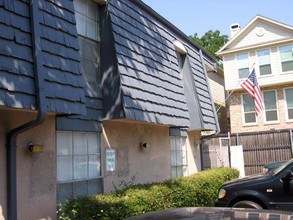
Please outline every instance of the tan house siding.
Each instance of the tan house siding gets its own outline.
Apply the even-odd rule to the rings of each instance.
[[[265,112],[263,111],[257,118],[257,125],[244,125],[243,113],[243,109],[241,101],[241,95],[245,92],[241,91],[234,92],[229,98],[228,102],[230,107],[231,129],[232,133],[248,132],[264,130],[277,129],[275,130],[282,129],[292,128],[293,122],[286,122],[286,106],[284,96],[284,88],[289,88],[293,87],[293,83],[282,86],[274,87],[267,87],[261,91],[275,90],[277,93],[277,102],[278,110],[279,122],[269,123],[264,122],[264,116]]]
[[[279,50],[279,46],[275,46],[270,48],[261,48],[264,49],[270,49],[270,57],[271,63],[272,75],[266,76],[259,76],[258,62],[256,54],[260,48],[248,51],[249,57],[249,61],[250,67],[253,67],[253,64],[257,64],[255,66],[256,73],[258,77],[258,83],[263,86],[274,84],[278,84],[285,83],[289,81],[293,81],[293,76],[292,72],[288,73],[283,73],[282,71]],[[224,66],[225,78],[225,82],[226,90],[230,91],[232,90],[241,88],[241,83],[245,80],[238,80],[238,71],[237,67],[236,58],[235,59],[236,54],[232,54],[224,56],[224,60],[225,64]],[[240,52],[237,54],[244,53],[245,52]],[[289,44],[284,44],[287,45]]]
[[[287,31],[289,30],[281,29],[268,23],[264,21],[262,22],[257,23],[257,25],[253,25],[247,34],[247,35],[237,42],[237,44],[233,45],[233,49],[240,49],[244,47],[246,47],[250,45],[261,45],[272,41],[272,39],[280,41],[281,40],[287,39],[289,37],[293,34]],[[265,34],[261,35],[259,35],[260,31],[265,32]]]
[[[216,106],[216,111],[219,113],[216,113],[220,116],[218,119],[221,133],[226,133],[229,131],[227,115],[226,98],[226,93],[224,85],[224,80],[223,73],[221,72],[208,72],[208,74],[209,82],[214,103],[215,103],[219,106]],[[223,70],[219,70],[217,71],[221,71]]]
[[[221,105],[225,106],[225,95],[224,80],[222,75],[221,77],[218,73],[212,72],[208,72],[209,83],[210,85],[212,97],[213,97],[213,101],[218,104]]]

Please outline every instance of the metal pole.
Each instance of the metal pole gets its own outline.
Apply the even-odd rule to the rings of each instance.
[[[293,147],[292,134],[292,129],[290,129],[289,132],[289,138],[291,146],[291,159],[293,156]]]

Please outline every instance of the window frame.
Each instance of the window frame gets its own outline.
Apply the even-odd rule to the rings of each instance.
[[[288,73],[293,73],[293,67],[292,69],[287,71],[283,71],[283,62],[292,62],[292,67],[293,65],[293,44],[289,44],[287,45],[283,45],[278,47],[278,51],[280,60],[280,67],[281,73],[285,74]],[[289,60],[282,61],[282,57],[281,48],[285,48],[286,47],[291,47],[292,54],[292,58]]]
[[[246,93],[242,93],[241,96],[241,100],[242,114],[242,118],[243,126],[254,126],[258,124],[258,118],[256,114],[254,101],[253,98]],[[252,99],[253,103],[253,111],[251,111],[245,112],[244,105],[244,97],[243,97],[244,95],[250,97],[248,98]],[[245,119],[245,115],[248,114],[252,114],[250,113],[254,113],[255,118],[255,122],[246,122]]]
[[[271,59],[271,52],[270,48],[265,48],[267,49],[261,49],[256,51],[256,53],[258,65],[259,76],[262,77],[264,77],[269,76],[273,74],[272,70]],[[260,57],[259,53],[263,51],[267,51],[269,52],[268,57],[269,55],[269,63],[264,64],[260,64]],[[265,66],[268,65],[270,66],[270,73],[268,74],[262,74],[261,69],[262,66]]]
[[[188,166],[187,147],[187,137],[183,136],[170,136],[170,160],[171,172],[170,174],[171,178],[176,178],[186,176],[188,175]],[[182,176],[178,174],[178,169],[181,169]],[[178,149],[178,145],[177,144],[178,142],[182,144],[180,146],[181,148],[182,149]],[[180,156],[181,154],[182,156],[182,161],[179,161],[177,160]],[[175,163],[176,163],[174,166],[173,162],[173,158],[174,159],[176,160]],[[176,174],[174,175],[173,176],[174,169]],[[175,146],[172,145],[172,143],[175,143]],[[182,145],[183,141],[185,143]],[[181,164],[178,162],[182,162]],[[183,152],[182,153],[182,154],[179,153]]]
[[[249,66],[249,54],[248,52],[246,53],[236,54],[235,56],[237,71],[237,76],[238,80],[242,80],[246,79],[249,75],[250,71]],[[238,58],[241,56],[245,56],[243,55],[247,56],[246,61],[247,59],[247,66],[244,67],[246,68],[241,68],[240,61],[241,59]],[[243,69],[247,69],[247,75],[243,76],[245,77],[240,77],[240,73],[239,70],[245,70]]]
[[[70,198],[76,198],[75,195],[79,193],[74,192],[74,186],[77,184],[86,184],[86,189],[82,189],[87,191],[87,195],[89,195],[89,182],[96,181],[100,183],[96,186],[99,188],[101,186],[100,191],[103,191],[103,186],[102,181],[103,183],[102,168],[102,154],[101,141],[101,137],[100,133],[94,132],[67,131],[56,131],[56,171],[57,193],[57,199],[62,202],[59,197],[59,189],[66,185],[71,184],[71,193]],[[62,180],[59,179],[59,170],[60,166],[58,165],[59,161],[59,157],[61,159],[69,159],[70,163],[70,167],[71,177],[70,179]],[[87,167],[86,177],[76,178],[75,174],[76,162],[76,157],[87,157],[86,167]],[[84,148],[78,150],[74,144],[74,143],[81,134],[82,138],[86,137],[86,144],[87,142],[86,150],[86,154],[84,154]],[[91,156],[97,156],[97,176],[92,177],[90,173],[90,167],[91,159],[90,161]],[[90,141],[89,137],[92,136],[97,137],[97,153],[90,153],[91,149],[89,147]],[[66,146],[67,144],[72,145],[67,149],[70,149],[67,154],[62,153],[61,150],[65,151],[64,150],[63,146]],[[59,145],[59,141],[63,139],[58,139],[60,137],[64,136],[66,140],[65,143],[60,143],[65,145]]]
[[[264,104],[263,116],[264,120],[264,124],[272,124],[279,123],[279,115],[278,100],[278,96],[277,96],[278,94],[276,90],[265,90],[267,91],[262,91],[262,93]],[[276,109],[271,109],[267,110],[266,108],[265,99],[265,93],[267,93],[268,92],[274,92],[275,95]],[[267,118],[267,111],[276,111],[277,119],[277,120],[268,121]]]
[[[289,113],[288,112],[289,110],[287,102],[286,90],[293,90],[293,87],[287,87],[289,88],[285,88],[283,89],[284,99],[285,104],[284,106],[286,114],[286,122],[293,122],[293,116],[291,120],[289,117]],[[293,110],[293,107],[289,108],[292,110]]]
[[[95,83],[100,84],[101,80],[100,65],[100,23],[98,7],[99,7],[98,3],[92,0],[74,0],[74,7],[78,37],[79,44],[80,48],[80,57],[83,76],[86,81],[90,83]],[[87,51],[86,47],[87,48],[93,48],[88,46],[88,44],[96,44],[97,57],[95,61],[90,57],[85,56],[90,52],[92,52],[96,50],[91,51]],[[93,26],[95,23],[96,31],[95,36],[91,36],[88,30],[88,26]],[[91,12],[91,11],[94,5],[98,11],[95,13]],[[84,25],[80,25],[79,22],[81,20],[84,22]],[[93,72],[86,70],[90,68],[88,67],[92,67]],[[79,27],[85,28],[81,33]],[[82,7],[78,8],[75,6],[83,6],[83,10]],[[78,17],[83,19],[78,19]],[[81,11],[85,11],[82,13]]]

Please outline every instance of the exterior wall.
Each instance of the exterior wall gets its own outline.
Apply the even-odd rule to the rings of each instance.
[[[218,73],[212,72],[208,72],[209,84],[210,84],[211,92],[212,98],[213,96],[213,101],[218,104],[221,105],[225,106],[225,92],[224,83],[224,79],[223,75],[219,75]]]
[[[214,103],[218,104],[220,107],[219,111],[216,105],[216,111],[218,111],[220,115],[220,117],[218,117],[220,129],[221,133],[226,133],[229,131],[227,115],[226,100],[225,102],[226,97],[225,95],[226,93],[224,85],[224,77],[220,73],[212,72],[208,72],[209,83],[210,85],[211,90],[211,94],[213,98]]]
[[[104,129],[101,146],[102,148],[104,162],[102,166],[104,167],[104,192],[114,191],[114,185],[118,187],[122,180],[128,183],[134,178],[134,184],[152,182],[159,182],[170,178],[171,173],[169,139],[169,128],[163,126],[140,124],[134,123],[109,121],[103,123]],[[107,173],[105,169],[105,149],[116,149],[116,171]],[[151,144],[150,148],[144,148],[140,147],[140,142],[146,142]]]
[[[289,81],[293,81],[293,77],[292,72],[284,73],[282,71],[280,56],[278,47],[284,45],[289,45],[287,44],[281,44],[283,45],[278,45],[271,47],[264,47],[263,49],[269,48],[271,53],[270,55],[271,63],[272,75],[266,76],[259,76],[258,62],[256,52],[261,48],[255,48],[257,49],[247,51],[249,54],[249,61],[251,68],[253,63],[256,63],[255,67],[256,73],[258,77],[258,82],[260,86],[267,86],[273,84],[280,84],[285,83]],[[226,90],[230,90],[237,89],[241,88],[241,83],[245,80],[238,80],[238,74],[237,65],[235,57],[236,54],[230,54],[223,57],[224,63],[225,80],[225,84]],[[246,53],[244,52],[238,52],[241,53]]]
[[[272,39],[279,41],[290,38],[293,35],[288,30],[282,29],[270,23],[264,22],[259,22],[251,27],[248,34],[234,45],[233,44],[233,49],[237,49],[245,47],[249,45],[257,45],[257,44],[261,45],[272,41]],[[264,34],[262,35],[258,34],[260,33],[259,29],[262,29]]]
[[[41,125],[33,129],[19,135],[17,139],[17,173],[18,219],[28,219],[35,220],[39,219],[46,220],[51,220],[56,219],[56,170],[55,147],[55,117],[49,115],[43,125]],[[36,115],[32,113],[26,113],[19,111],[12,111],[0,110],[0,119],[1,123],[0,130],[0,173],[2,174],[0,180],[0,211],[2,207],[3,216],[6,220],[6,212],[7,208],[6,199],[7,201],[6,166],[6,135],[10,130],[35,118]],[[29,152],[26,147],[29,142],[32,142],[39,145],[43,145],[43,152],[34,154]],[[1,218],[1,211],[0,213],[0,220]]]
[[[171,167],[169,127],[149,124],[142,124],[126,122],[108,121],[103,123],[103,128],[104,128],[101,146],[102,146],[103,160],[104,192],[113,191],[121,182],[137,184],[142,183],[160,182],[170,178],[171,174]],[[188,134],[187,145],[188,169],[188,175],[198,172],[200,169],[200,158],[199,145],[200,132],[198,131]],[[106,172],[105,155],[106,149],[116,149],[116,171],[112,172]],[[151,144],[150,148],[144,148],[140,147],[140,142],[146,142]]]
[[[218,53],[222,55],[224,67],[225,89],[230,92],[233,92],[228,101],[229,105],[229,110],[231,125],[231,132],[233,133],[237,132],[256,131],[275,129],[283,129],[292,127],[292,123],[286,122],[286,113],[283,88],[292,87],[293,77],[293,71],[282,72],[282,68],[281,59],[279,51],[279,46],[292,45],[293,39],[292,27],[283,24],[260,16],[257,16],[222,48]],[[262,112],[257,118],[257,125],[244,125],[243,120],[243,112],[241,100],[241,95],[244,91],[241,86],[245,79],[239,79],[238,74],[238,70],[236,58],[236,54],[242,54],[247,52],[250,70],[255,69],[258,83],[262,91],[271,90],[276,90],[277,92],[278,100],[279,122],[275,123],[268,123],[264,121],[265,112]],[[270,61],[272,74],[260,76],[259,66],[257,52],[257,51],[264,49],[270,49]]]
[[[194,131],[192,132],[188,132],[187,143],[187,153],[188,167],[187,171],[188,175],[191,175],[198,172],[202,170],[201,165],[200,146],[200,142],[201,132],[199,131]]]
[[[277,94],[277,102],[279,117],[279,122],[271,123],[264,123],[264,116],[265,112],[263,111],[257,118],[257,125],[244,125],[243,118],[243,112],[241,100],[241,95],[245,92],[238,91],[233,93],[230,97],[228,101],[229,103],[231,123],[231,133],[261,131],[273,129],[283,129],[292,128],[293,124],[292,122],[286,122],[286,110],[285,106],[286,106],[284,98],[284,93],[283,89],[289,87],[293,87],[293,84],[287,84],[286,86],[268,87],[261,91],[272,90],[276,90]]]

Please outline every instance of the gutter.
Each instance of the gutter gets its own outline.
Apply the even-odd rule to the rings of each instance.
[[[32,44],[33,56],[35,79],[36,101],[38,112],[37,117],[33,120],[11,130],[7,135],[7,145],[6,143],[7,151],[7,220],[17,220],[17,163],[16,159],[17,140],[17,136],[22,133],[29,130],[34,128],[44,122],[47,115],[47,109],[46,107],[44,78],[42,68],[41,45],[40,30],[39,25],[38,6],[37,1],[31,0],[30,4],[31,24],[30,24],[32,36]]]

